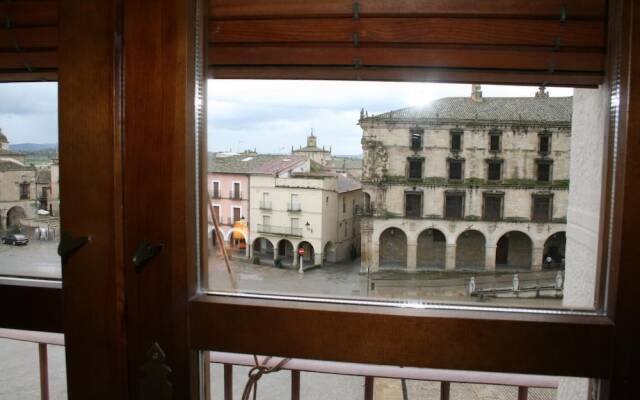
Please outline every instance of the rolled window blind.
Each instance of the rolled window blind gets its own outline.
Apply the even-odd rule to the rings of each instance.
[[[344,0],[209,0],[208,76],[215,78],[385,80],[398,81],[429,81],[594,86],[602,83],[605,65],[607,0]],[[57,0],[0,0],[0,81],[56,80],[57,67]]]
[[[606,0],[542,0],[531,2],[512,0],[330,0],[319,2],[300,0],[279,0],[266,2],[258,0],[211,0],[209,28],[209,77],[218,78],[341,79],[433,81],[594,86],[603,81],[606,40]]]
[[[23,81],[47,81],[56,79],[58,35],[57,24],[58,18],[57,11],[58,1],[18,0],[0,0],[0,82]]]

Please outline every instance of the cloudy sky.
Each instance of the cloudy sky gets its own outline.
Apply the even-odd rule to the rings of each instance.
[[[278,153],[290,151],[291,146],[303,145],[312,127],[321,145],[332,146],[334,154],[360,154],[360,132],[357,122],[361,107],[375,114],[409,106],[422,106],[435,99],[451,96],[469,96],[471,85],[415,83],[371,82],[210,80],[208,88],[208,114],[209,150],[214,151],[239,151],[249,148],[255,148],[260,152]],[[18,84],[0,84],[0,127],[12,143],[57,143],[57,85],[53,83],[22,83]],[[537,88],[533,87],[497,86],[483,85],[483,96],[533,96]],[[572,89],[562,89],[550,88],[551,96],[564,96],[572,94]]]

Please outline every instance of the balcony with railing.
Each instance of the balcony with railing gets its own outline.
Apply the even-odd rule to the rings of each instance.
[[[354,215],[359,216],[372,216],[373,212],[372,208],[370,206],[356,205],[354,209]]]
[[[213,190],[212,194],[212,198],[216,199],[220,199],[221,197],[221,195],[220,190]]]
[[[498,394],[502,398],[523,399],[555,399],[560,377],[499,373],[402,367],[299,359],[288,359],[219,352],[208,352],[208,361],[212,367],[212,398],[230,400],[237,398],[247,382],[246,372],[250,368],[256,368],[272,376],[277,374],[283,378],[269,378],[259,381],[258,387],[281,398],[318,398],[321,393],[327,394],[327,387],[317,385],[320,378],[331,384],[334,390],[355,393],[360,392],[363,400],[372,400],[393,390],[389,383],[397,383],[394,389],[406,399],[410,388],[413,393],[425,388],[436,397],[418,397],[445,400],[456,398],[493,399]],[[34,343],[38,345],[37,349],[39,364],[39,386],[40,398],[46,400],[50,398],[50,375],[58,386],[64,367],[63,363],[53,365],[54,371],[50,374],[48,351],[49,346],[64,346],[63,334],[0,329],[0,339]],[[28,376],[28,371],[19,370],[15,373],[22,378]],[[353,379],[345,380],[348,376]]]
[[[289,227],[285,226],[278,226],[270,225],[258,224],[258,232],[263,233],[273,234],[280,235],[302,237],[302,228]]]
[[[259,208],[263,210],[270,210],[272,209],[272,205],[271,201],[260,201]]]
[[[420,395],[412,398],[424,398],[446,400],[454,398],[493,399],[495,394],[499,392],[501,398],[509,398],[518,400],[555,398],[555,393],[559,383],[559,377],[513,374],[414,368],[296,359],[285,359],[274,357],[255,357],[251,355],[217,352],[209,352],[209,360],[213,365],[213,379],[212,386],[215,390],[213,398],[232,400],[237,389],[241,389],[246,382],[246,369],[255,368],[266,371],[277,366],[281,366],[273,372],[281,376],[290,374],[290,378],[268,378],[256,386],[269,385],[268,391],[282,398],[300,399],[305,398],[315,398],[322,392],[326,397],[332,390],[356,394],[359,390],[364,400],[371,400],[385,397],[395,391],[392,398],[409,398],[409,388],[412,393],[427,391],[435,397]],[[330,389],[310,385],[310,381],[318,383],[319,379],[337,386]],[[240,380],[240,385],[235,387],[233,379]],[[397,383],[395,390],[388,383]],[[305,379],[310,379],[306,384],[302,384]],[[341,376],[333,378],[332,374]],[[345,380],[348,375],[351,379]]]
[[[301,204],[296,202],[289,202],[291,203],[287,203],[287,211],[292,212],[301,212]]]
[[[229,199],[234,200],[242,200],[242,191],[229,190]]]

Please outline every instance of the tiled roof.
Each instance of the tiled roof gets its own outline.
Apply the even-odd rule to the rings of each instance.
[[[296,149],[293,150],[294,153],[301,152],[319,152],[330,153],[330,151],[316,146],[307,146],[303,147]]]
[[[36,183],[39,184],[47,184],[51,183],[51,172],[49,168],[45,168],[47,169],[39,169],[37,173],[36,179]]]
[[[210,153],[208,160],[208,172],[213,173],[225,173],[248,174],[254,173],[263,174],[274,174],[293,167],[307,160],[306,157],[300,156],[265,154],[235,154],[231,155],[223,154],[214,154]]]
[[[474,101],[469,97],[449,97],[436,100],[427,106],[419,108],[415,107],[405,108],[363,118],[362,121],[396,120],[429,120],[452,121],[476,121],[521,122],[541,122],[570,123],[572,111],[572,97],[486,97],[479,101]]]
[[[333,168],[338,169],[357,169],[362,168],[363,164],[362,158],[350,157],[346,157],[334,156],[332,162]]]
[[[0,172],[15,171],[32,171],[36,168],[32,166],[27,166],[17,161],[13,160],[1,159],[0,157]]]
[[[362,183],[351,177],[340,174],[338,176],[338,193],[350,192],[351,191],[358,190],[362,188]]]

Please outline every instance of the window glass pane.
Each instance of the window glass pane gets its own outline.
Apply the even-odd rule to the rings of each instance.
[[[496,152],[496,151],[500,151],[500,142],[501,136],[497,134],[493,134],[491,135],[490,136],[490,150]]]
[[[61,265],[57,250],[60,233],[60,207],[57,105],[57,83],[1,83],[0,88],[0,275],[23,276],[53,279],[61,279]]]
[[[537,165],[538,170],[537,171],[537,180],[543,182],[547,182],[550,180],[550,176],[551,164],[546,162],[541,162],[539,161]]]
[[[452,133],[451,138],[451,150],[454,151],[460,151],[461,149],[461,134],[459,133]]]
[[[545,154],[549,152],[550,146],[550,139],[551,139],[549,135],[541,135],[540,137],[539,148],[539,152],[543,154]]]
[[[490,220],[497,220],[501,219],[502,209],[502,196],[491,195],[487,195],[485,198],[485,219]]]
[[[417,217],[421,216],[421,211],[422,195],[414,193],[407,193],[405,196],[405,215],[408,217]]]
[[[409,159],[409,178],[412,179],[418,179],[422,178],[422,164],[423,164],[422,160]]]
[[[461,302],[480,305],[593,310],[601,275],[597,255],[607,227],[600,225],[602,181],[604,162],[606,114],[594,107],[606,107],[609,93],[604,89],[540,88],[484,85],[481,96],[471,97],[471,85],[376,82],[210,80],[209,89],[208,182],[218,181],[222,198],[208,198],[220,215],[218,227],[207,214],[208,265],[203,274],[203,287],[215,292],[369,299],[374,301]],[[231,256],[228,269],[222,251]]]
[[[454,180],[458,180],[462,179],[462,167],[463,163],[462,161],[454,160],[450,160],[449,163],[449,179]]]
[[[493,181],[497,181],[501,180],[501,175],[502,177],[501,170],[502,164],[499,162],[489,162],[488,167],[488,180]]]

